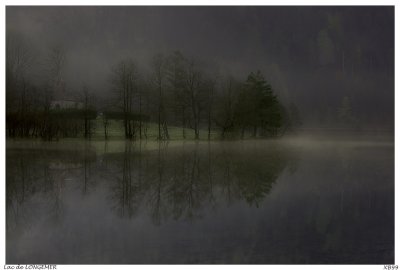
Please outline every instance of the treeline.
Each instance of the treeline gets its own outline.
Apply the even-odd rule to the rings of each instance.
[[[221,138],[272,137],[280,136],[301,124],[298,110],[293,103],[284,105],[275,93],[272,87],[259,71],[251,73],[242,81],[227,75],[221,75],[218,71],[203,63],[186,57],[178,51],[168,55],[158,54],[154,56],[148,69],[141,67],[131,59],[124,59],[111,67],[110,80],[106,82],[111,89],[103,98],[85,85],[74,93],[75,106],[56,107],[54,101],[61,93],[65,93],[67,88],[64,78],[64,68],[66,60],[65,51],[60,48],[53,48],[41,62],[32,58],[32,52],[19,40],[12,40],[7,35],[6,91],[7,103],[6,118],[7,135],[11,137],[38,137],[48,140],[63,137],[91,137],[94,131],[93,119],[102,118],[105,139],[109,138],[108,131],[111,119],[122,123],[124,137],[128,139],[147,139],[148,122],[157,123],[157,140],[170,140],[169,127],[182,127],[182,139],[187,139],[186,129],[193,129],[195,140],[200,139],[200,132],[206,132],[209,140],[212,133],[219,133]]]
[[[6,131],[8,137],[41,138],[45,140],[50,140],[57,139],[61,137],[77,137],[81,135],[88,139],[93,131],[93,127],[90,122],[97,117],[97,113],[95,104],[93,104],[87,87],[83,86],[81,90],[74,95],[74,103],[81,105],[74,107],[56,108],[55,100],[57,99],[57,93],[64,92],[66,87],[63,73],[66,60],[66,55],[64,50],[60,47],[55,47],[49,50],[43,57],[39,58],[36,51],[32,49],[27,40],[20,36],[13,33],[8,33],[6,39]]]
[[[151,68],[147,75],[140,72],[138,67],[132,59],[124,60],[115,65],[112,72],[112,82],[117,98],[116,103],[124,116],[124,128],[126,138],[142,138],[144,130],[142,120],[133,121],[129,116],[133,113],[140,115],[146,115],[150,121],[158,124],[158,140],[170,139],[168,126],[182,126],[182,138],[186,138],[186,127],[194,130],[195,139],[199,139],[200,131],[208,133],[206,138],[210,139],[212,130],[218,131],[222,137],[231,136],[244,138],[247,133],[253,137],[260,136],[278,136],[291,129],[301,124],[298,111],[295,105],[291,104],[286,108],[278,98],[270,85],[264,78],[260,71],[248,75],[246,80],[242,82],[230,76],[222,76],[194,60],[186,58],[179,51],[167,56],[159,54],[153,58]]]

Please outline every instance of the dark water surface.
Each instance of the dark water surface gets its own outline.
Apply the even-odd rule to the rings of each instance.
[[[327,140],[297,140],[280,141],[207,142],[195,143],[172,142],[160,145],[156,143],[94,142],[71,141],[46,143],[40,142],[7,142],[6,161],[6,264],[63,264],[210,263],[317,264],[335,263],[394,264],[394,140],[331,141]]]

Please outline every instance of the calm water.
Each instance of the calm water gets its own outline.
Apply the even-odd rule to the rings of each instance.
[[[148,143],[102,142],[7,142],[6,165],[6,264],[40,263],[73,264],[121,263],[125,264],[148,263],[211,263],[320,264],[331,263],[394,264],[394,140],[365,140],[360,141],[338,140],[303,140],[194,143],[171,142],[167,144]]]

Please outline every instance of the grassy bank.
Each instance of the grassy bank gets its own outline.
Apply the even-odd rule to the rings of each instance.
[[[109,120],[107,129],[108,131],[108,139],[112,140],[115,139],[124,139],[124,134],[123,123],[121,119],[120,121],[114,120]],[[156,140],[158,135],[158,124],[150,122],[148,123],[144,123],[142,129],[142,138],[145,139],[144,133],[145,125],[147,126],[147,140]],[[93,133],[91,138],[97,140],[95,139],[104,140],[104,128],[103,124],[102,119],[98,118],[98,119],[92,121],[93,129],[94,127]],[[171,140],[183,140],[183,132],[182,127],[168,126],[168,132]],[[187,140],[195,140],[195,135],[194,130],[189,128],[184,128],[185,135]],[[208,139],[208,130],[200,130],[200,140],[204,140]],[[211,139],[219,139],[221,134],[214,130],[211,130]]]

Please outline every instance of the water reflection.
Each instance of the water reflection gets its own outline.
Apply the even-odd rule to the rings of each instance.
[[[270,191],[273,185],[289,162],[290,156],[283,149],[271,148],[268,153],[257,151],[243,151],[243,149],[220,145],[215,148],[208,144],[191,144],[176,148],[164,143],[159,143],[156,149],[143,151],[143,145],[127,142],[123,153],[106,153],[103,158],[108,167],[113,167],[115,181],[109,181],[114,209],[120,216],[133,217],[135,212],[142,206],[147,207],[149,214],[155,224],[161,224],[164,219],[180,219],[189,220],[202,217],[202,208],[216,207],[220,204],[228,204],[235,200],[244,200],[250,205],[256,207]]]
[[[7,225],[16,224],[19,214],[18,208],[28,199],[36,195],[47,198],[46,202],[55,220],[62,217],[64,189],[81,190],[83,197],[96,188],[96,181],[103,180],[108,188],[111,208],[121,217],[133,218],[140,207],[146,208],[154,223],[159,224],[168,218],[190,220],[201,217],[203,207],[215,208],[219,205],[229,205],[232,201],[241,200],[245,201],[251,206],[256,207],[271,190],[273,185],[289,162],[290,156],[284,149],[273,147],[266,153],[252,149],[222,145],[213,146],[209,143],[186,144],[181,147],[168,147],[168,143],[159,143],[155,149],[148,150],[145,145],[126,141],[123,152],[108,153],[106,143],[103,154],[99,157],[87,144],[82,151],[40,150],[7,150]]]
[[[91,169],[91,164],[95,163],[96,159],[96,155],[93,151],[89,151],[89,145],[84,151],[42,150],[7,150],[6,157],[6,194],[7,230],[17,226],[21,222],[29,222],[29,218],[34,220],[37,206],[42,207],[46,207],[48,215],[52,217],[51,220],[55,222],[63,218],[63,198],[65,190],[69,187],[71,183],[76,184],[77,182],[84,195],[87,193],[90,185]],[[40,201],[40,205],[36,205],[38,198],[45,199]]]
[[[126,142],[117,145],[110,141],[106,143],[85,143],[76,148],[57,144],[50,147],[9,147],[6,153],[6,185],[7,263],[271,263],[392,263],[394,256],[393,146],[356,147],[337,145],[301,149],[278,142],[261,143],[257,141],[201,143],[138,143]]]

